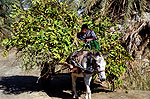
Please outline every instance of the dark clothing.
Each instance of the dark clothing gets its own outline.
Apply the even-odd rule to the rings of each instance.
[[[92,42],[91,40],[90,42],[90,46],[93,48],[95,48],[99,50],[97,51],[101,51],[99,44],[96,40],[97,40],[97,37],[95,33],[93,32],[95,31],[93,31],[89,29],[88,29],[86,33],[84,35],[82,32],[78,34],[77,33],[77,37],[81,40],[85,42],[87,42],[86,39],[90,39],[93,38]]]
[[[77,35],[77,37],[81,40],[86,42],[86,39],[94,38],[92,39],[94,40],[98,39],[97,38],[96,34],[93,32],[95,31],[93,31],[89,29],[88,29],[86,33],[84,35],[82,32]]]

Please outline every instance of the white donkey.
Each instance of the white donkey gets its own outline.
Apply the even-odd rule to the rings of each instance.
[[[76,89],[76,81],[77,77],[84,77],[84,81],[86,86],[86,92],[85,99],[91,99],[91,96],[90,83],[92,79],[92,75],[94,72],[98,73],[100,80],[103,81],[106,79],[105,72],[105,68],[106,62],[104,60],[104,56],[100,55],[100,53],[98,52],[94,52],[92,53],[88,51],[84,50],[83,50],[79,52],[74,56],[72,56],[73,52],[68,58],[67,61],[70,65],[72,67],[78,67],[78,70],[76,72],[72,72],[72,86],[73,94],[74,92],[73,98],[78,98],[77,92]]]

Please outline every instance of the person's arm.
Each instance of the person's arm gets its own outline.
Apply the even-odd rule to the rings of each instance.
[[[95,32],[91,30],[91,37],[87,38],[86,41],[90,41],[98,39],[97,38],[96,34],[94,33]]]
[[[86,39],[86,41],[91,41],[95,39],[92,38],[88,38],[90,39]]]
[[[86,39],[84,37],[83,39],[83,34],[82,33],[78,33],[77,36],[78,39],[82,41],[85,41],[86,43]]]

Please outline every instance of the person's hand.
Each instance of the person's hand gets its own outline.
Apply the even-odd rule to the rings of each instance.
[[[93,40],[92,38],[90,39],[86,39],[87,43],[89,40],[89,42]]]

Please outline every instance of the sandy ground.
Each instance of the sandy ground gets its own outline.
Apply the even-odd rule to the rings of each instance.
[[[28,73],[22,70],[17,63],[16,58],[15,51],[12,50],[8,55],[6,58],[2,57],[2,53],[0,53],[0,99],[72,99],[71,88],[71,79],[69,74],[67,75],[61,75],[54,77],[54,79],[49,82],[49,86],[47,86],[47,90],[45,92],[42,87],[40,83],[37,83],[37,80],[40,74],[40,71],[36,69],[29,72]],[[92,87],[92,99],[150,99],[150,91],[130,90],[129,89],[127,94],[125,91],[126,90],[117,90],[116,92],[112,92],[108,90],[103,88],[102,86],[98,84],[94,84]],[[78,93],[80,97],[80,99],[84,99],[85,89],[84,85],[82,81],[79,81],[77,87]],[[80,80],[82,79],[77,79]]]

